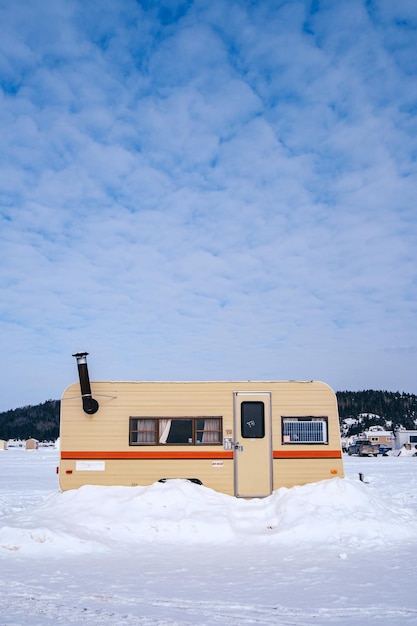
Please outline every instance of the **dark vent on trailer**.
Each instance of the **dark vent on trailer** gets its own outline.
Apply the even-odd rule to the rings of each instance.
[[[99,404],[92,396],[87,364],[87,352],[83,352],[81,353],[76,353],[72,355],[76,358],[77,362],[80,384],[83,408],[84,412],[90,415],[95,414],[99,408]]]

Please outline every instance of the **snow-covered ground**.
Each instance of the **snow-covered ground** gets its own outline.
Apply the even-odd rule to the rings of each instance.
[[[59,493],[55,470],[59,453],[51,448],[31,451],[17,450],[0,451],[0,626],[94,625],[221,625],[270,624],[292,626],[339,624],[358,626],[371,623],[402,626],[417,623],[417,457],[387,457],[369,458],[345,457],[346,478],[276,491],[270,498],[245,502],[181,480],[147,487],[124,488],[85,487],[77,491]],[[358,481],[360,471],[368,483]]]

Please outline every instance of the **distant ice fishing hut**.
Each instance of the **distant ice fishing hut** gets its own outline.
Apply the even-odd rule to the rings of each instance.
[[[392,436],[392,451],[394,456],[398,456],[402,450],[411,450],[417,453],[417,430],[394,430]]]
[[[76,353],[80,381],[65,389],[61,404],[59,481],[62,491],[86,485],[145,485],[176,478],[189,479],[226,494],[247,498],[268,496],[277,488],[305,484],[344,475],[336,395],[328,385],[315,381],[140,382],[123,382],[107,381],[90,383],[85,353]]]

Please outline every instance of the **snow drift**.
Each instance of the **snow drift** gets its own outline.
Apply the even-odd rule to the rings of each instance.
[[[382,500],[369,485],[350,479],[333,478],[328,480],[289,489],[281,488],[265,499],[239,500],[185,480],[174,480],[145,487],[109,487],[87,486],[72,491],[54,493],[37,506],[1,518],[0,539],[0,551],[33,554],[50,554],[100,552],[153,542],[196,544],[247,543],[298,545],[314,543],[341,548],[383,546],[390,543],[417,539],[416,512],[404,506],[393,506],[389,500]]]

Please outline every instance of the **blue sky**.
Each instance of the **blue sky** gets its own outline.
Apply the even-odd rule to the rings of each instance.
[[[414,0],[253,1],[249,0],[102,0],[94,4],[77,0],[6,0],[0,3],[0,127],[0,202],[1,216],[0,335],[2,349],[0,411],[60,397],[65,387],[78,378],[73,352],[88,350],[91,379],[153,380],[320,379],[338,390],[382,389],[417,393],[417,176],[417,6]]]

